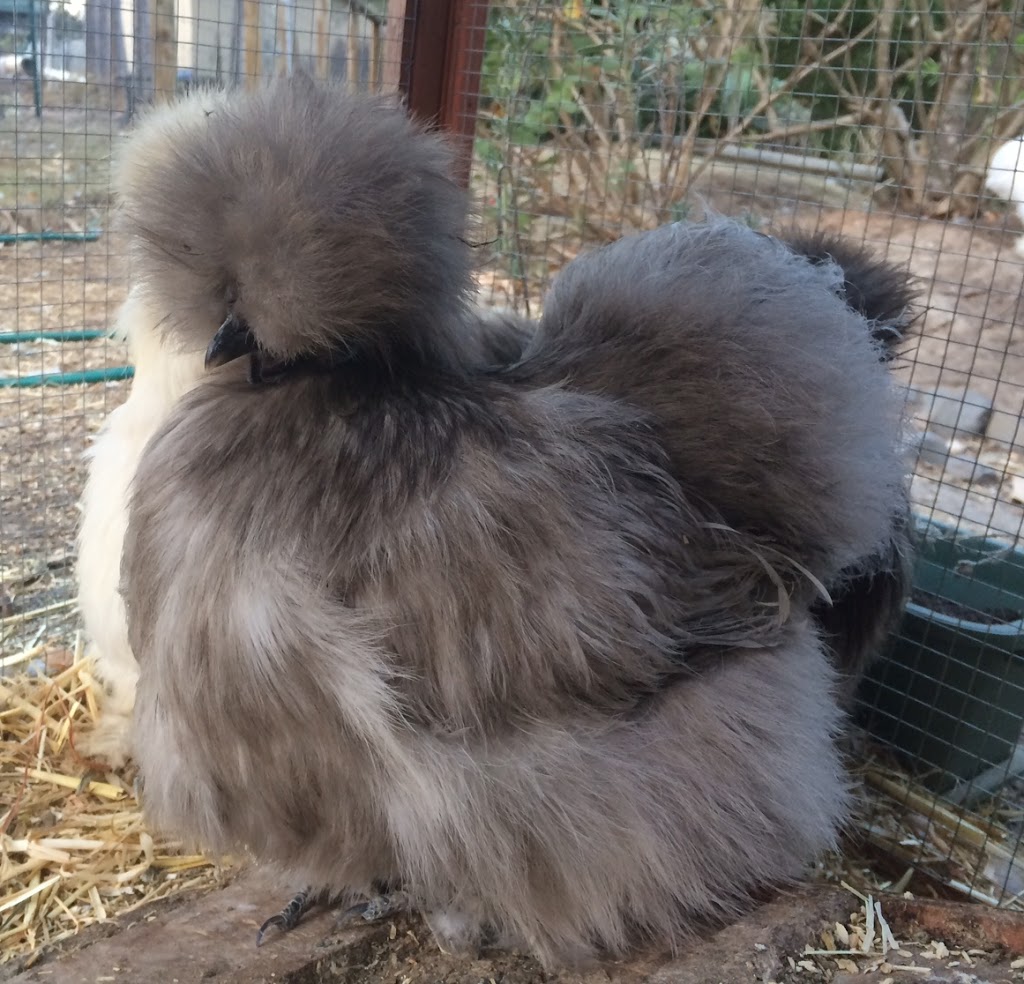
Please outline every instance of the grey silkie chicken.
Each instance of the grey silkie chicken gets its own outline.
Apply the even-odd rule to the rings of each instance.
[[[298,885],[365,898],[367,916],[405,900],[422,910],[443,945],[471,947],[486,938],[529,949],[549,965],[624,952],[647,941],[678,946],[710,921],[734,915],[761,889],[798,877],[809,858],[832,845],[849,801],[835,738],[842,726],[837,675],[811,612],[825,584],[888,547],[903,482],[900,405],[867,320],[844,300],[842,270],[726,220],[667,226],[580,257],[557,277],[536,333],[514,364],[482,369],[472,319],[466,196],[452,180],[450,150],[387,100],[353,96],[305,80],[279,80],[134,136],[160,145],[146,166],[121,166],[116,177],[140,286],[169,316],[164,330],[184,350],[206,350],[208,376],[177,404],[145,450],[135,478],[122,569],[131,644],[140,664],[135,741],[150,819],[214,851],[246,850]]]

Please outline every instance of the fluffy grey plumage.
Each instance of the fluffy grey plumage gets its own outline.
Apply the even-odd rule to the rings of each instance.
[[[833,738],[840,725],[835,674],[809,614],[813,576],[827,581],[888,542],[892,502],[901,487],[899,408],[862,318],[843,301],[841,272],[730,222],[670,226],[579,258],[558,277],[535,337],[514,367],[480,371],[479,334],[466,328],[470,254],[463,241],[466,202],[448,176],[448,151],[384,103],[281,80],[258,92],[232,94],[211,117],[185,111],[166,165],[121,176],[124,211],[148,291],[183,303],[167,329],[186,346],[207,346],[213,369],[150,442],[137,473],[123,563],[131,642],[142,669],[136,708],[137,748],[151,817],[215,850],[247,849],[298,881],[368,894],[381,881],[406,887],[448,942],[472,942],[485,924],[551,962],[621,951],[644,938],[676,945],[707,920],[735,912],[757,889],[798,875],[806,859],[831,844],[848,799]]]
[[[903,461],[894,450],[900,407],[862,316],[844,303],[844,273],[835,262],[812,263],[782,242],[722,220],[699,225],[675,224],[620,241],[577,259],[556,279],[526,363],[537,379],[554,383],[571,367],[573,388],[621,398],[646,409],[657,424],[675,476],[689,499],[713,510],[724,522],[800,565],[825,583],[888,542],[893,502],[903,490]]]
[[[832,652],[841,674],[844,702],[849,704],[868,665],[879,655],[885,640],[899,623],[912,586],[911,507],[908,488],[900,488],[891,506],[891,531],[886,543],[877,551],[843,570],[828,586],[831,602],[818,601],[812,609],[824,640]],[[912,306],[916,294],[905,272],[878,259],[865,247],[826,233],[793,232],[783,237],[788,246],[818,264],[836,263],[843,272],[842,293],[849,305],[864,318],[884,362],[893,361],[912,324]]]
[[[810,233],[795,231],[782,237],[788,246],[818,265],[836,264],[842,272],[842,294],[848,304],[867,321],[872,336],[878,344],[880,356],[886,361],[892,360],[912,323],[912,305],[917,295],[905,271],[878,258],[864,246],[826,232]]]
[[[303,78],[244,101],[229,93],[206,92],[154,113],[134,136],[132,153],[122,155],[114,177],[123,205],[123,221],[133,235],[133,269],[158,309],[175,312],[164,327],[183,347],[205,349],[211,340],[206,326],[214,318],[219,325],[228,306],[242,321],[258,314],[263,357],[276,364],[320,347],[358,347],[368,341],[386,358],[392,346],[419,351],[424,359],[466,358],[457,340],[466,311],[472,260],[465,242],[466,216],[463,193],[450,177],[447,148],[425,136],[415,138],[389,99],[343,99]],[[410,143],[417,160],[411,168],[397,149]],[[356,134],[338,154],[339,135]]]

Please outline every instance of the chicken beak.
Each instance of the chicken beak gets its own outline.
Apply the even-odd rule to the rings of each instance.
[[[221,325],[211,341],[205,355],[205,365],[207,369],[225,364],[257,350],[256,340],[245,321],[232,314]]]

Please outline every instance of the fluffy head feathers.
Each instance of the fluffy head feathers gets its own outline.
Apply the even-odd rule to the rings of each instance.
[[[464,239],[467,200],[450,176],[451,155],[442,140],[419,129],[391,99],[349,98],[335,87],[294,80],[276,80],[250,93],[197,92],[146,117],[120,156],[114,176],[122,207],[121,224],[133,239],[134,272],[156,308],[173,312],[164,327],[179,348],[203,350],[230,314],[245,323],[262,352],[281,360],[342,353],[369,345],[385,359],[444,346],[444,324],[454,328],[470,282],[471,256]]]

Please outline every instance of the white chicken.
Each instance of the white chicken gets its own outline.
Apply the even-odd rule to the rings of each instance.
[[[108,416],[88,453],[88,477],[80,504],[77,566],[78,600],[87,641],[87,653],[104,688],[100,698],[100,719],[95,727],[80,738],[80,748],[88,755],[120,766],[131,754],[131,721],[139,668],[128,639],[124,603],[119,590],[121,554],[126,527],[129,489],[144,447],[177,400],[197,382],[203,374],[203,360],[200,354],[178,352],[165,341],[160,331],[161,316],[148,305],[139,291],[132,291],[120,309],[113,335],[127,342],[135,372],[128,399]]]

